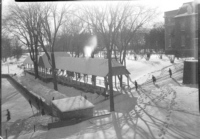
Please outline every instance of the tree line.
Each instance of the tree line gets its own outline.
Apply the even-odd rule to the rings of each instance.
[[[21,46],[17,40],[12,39],[7,36],[3,36],[2,34],[2,38],[1,41],[2,39],[1,47],[2,53],[1,60],[4,62],[6,62],[8,58],[14,57],[14,59],[15,57],[18,61],[21,56],[22,56],[23,50]]]

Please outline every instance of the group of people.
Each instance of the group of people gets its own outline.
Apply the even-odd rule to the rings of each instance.
[[[154,85],[156,82],[156,77],[152,75],[152,80]],[[169,75],[171,79],[172,77],[172,71],[169,67]],[[138,84],[136,80],[135,82],[135,86],[136,92],[138,88]]]

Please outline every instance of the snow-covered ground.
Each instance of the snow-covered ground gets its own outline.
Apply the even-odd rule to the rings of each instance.
[[[121,95],[117,95],[114,97],[115,105],[115,112],[111,113],[111,115],[92,119],[70,126],[48,130],[46,128],[47,123],[52,120],[49,116],[38,116],[36,108],[32,110],[30,106],[23,96],[14,88],[9,83],[6,79],[2,79],[2,122],[4,127],[7,123],[10,128],[8,132],[9,139],[71,139],[81,138],[94,139],[109,139],[113,138],[124,139],[191,139],[198,139],[200,135],[200,118],[198,104],[198,90],[197,86],[187,85],[188,86],[182,84],[183,62],[182,60],[176,60],[174,64],[170,63],[167,57],[160,59],[155,55],[148,61],[142,59],[135,61],[127,58],[127,68],[130,72],[131,81],[137,80],[140,86],[138,90],[125,88],[121,93]],[[93,94],[83,92],[70,87],[58,85],[58,91],[69,97],[81,95],[87,95],[89,101],[96,105],[94,110],[95,115],[101,115],[109,111],[109,100],[105,100],[104,97]],[[19,62],[11,61],[15,64],[9,64],[9,73],[17,73],[18,76],[23,76],[23,70],[17,68],[17,64],[23,61],[25,57],[22,57]],[[6,123],[5,113],[6,109],[9,109],[11,113],[11,121]],[[46,84],[39,80],[36,80],[38,83],[53,89],[53,84],[51,83]],[[8,73],[8,67],[6,63],[3,63],[2,68],[2,73]],[[154,86],[151,80],[151,75],[157,76],[157,81]],[[173,72],[173,78],[169,78],[168,71],[169,66]],[[25,75],[28,80],[34,80],[34,78],[30,75]],[[33,131],[33,125],[36,124],[36,132]],[[5,135],[5,126],[1,132]],[[134,87],[134,83],[130,83],[131,87]],[[125,78],[123,82],[127,82]],[[31,81],[26,83],[28,84],[32,82]]]

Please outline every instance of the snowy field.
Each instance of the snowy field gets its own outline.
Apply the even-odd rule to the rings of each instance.
[[[131,89],[126,88],[120,93],[114,97],[115,105],[115,112],[111,113],[111,115],[88,120],[75,125],[47,130],[47,123],[51,121],[51,117],[46,115],[42,117],[35,108],[32,109],[26,100],[6,79],[2,79],[2,133],[5,138],[5,129],[8,128],[8,139],[84,139],[136,139],[199,139],[200,135],[200,118],[198,104],[198,88],[194,85],[182,85],[183,69],[183,60],[175,60],[174,64],[170,63],[167,57],[160,59],[155,55],[153,55],[150,60],[140,59],[136,61],[127,58],[127,68],[130,72],[131,81],[137,80],[140,85],[138,91],[135,91],[133,83],[130,83]],[[59,85],[57,90],[68,97],[83,95],[87,96],[89,101],[96,105],[94,111],[95,115],[101,115],[109,111],[109,101],[102,96],[83,92],[70,87]],[[54,88],[52,83],[46,84],[39,80],[35,80],[31,75],[24,76],[23,71],[16,66],[21,63],[22,63],[26,56],[17,61],[14,59],[9,60],[14,64],[2,63],[2,73],[8,73],[12,74],[17,73],[18,78],[26,82],[23,83],[30,86],[34,81],[50,88]],[[7,124],[6,119],[6,109],[9,109],[11,113],[11,119]],[[154,86],[151,80],[151,75],[157,76],[157,81]],[[168,71],[169,66],[172,70],[173,74],[173,78],[169,78]],[[36,132],[33,131],[33,126],[36,125]]]

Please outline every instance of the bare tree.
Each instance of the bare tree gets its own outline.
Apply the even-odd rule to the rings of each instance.
[[[108,76],[110,92],[110,111],[114,111],[113,89],[112,80],[112,70],[111,56],[113,49],[116,35],[121,26],[125,20],[126,18],[126,4],[123,8],[120,4],[118,4],[115,6],[108,5],[105,7],[83,7],[81,11],[84,15],[83,16],[79,16],[83,21],[87,23],[89,27],[91,27],[96,35],[101,37],[105,45],[107,50],[107,54],[109,71],[109,76]]]
[[[81,11],[84,14],[81,16],[79,15],[80,18],[89,25],[93,29],[97,36],[101,36],[102,37],[107,49],[107,57],[109,60],[109,69],[111,69],[111,57],[113,50],[115,55],[115,59],[119,61],[121,64],[126,65],[125,62],[126,57],[127,47],[133,38],[136,32],[145,24],[152,20],[153,18],[156,14],[156,10],[154,9],[145,9],[145,7],[131,5],[129,2],[124,4],[122,3],[117,3],[119,4],[113,6],[109,5],[105,7],[83,7]],[[110,83],[110,88],[112,88],[112,84],[111,86],[112,80],[112,71],[110,71],[109,81]],[[113,49],[117,46],[118,49],[120,54],[119,59],[117,58],[117,54],[116,49]],[[121,87],[122,85],[122,76],[119,76]]]
[[[7,61],[7,58],[11,57],[12,53],[11,40],[7,35],[6,37],[3,33],[1,39],[2,40],[1,47],[2,53],[2,57],[0,58],[4,61]]]
[[[39,39],[38,41],[39,33],[38,35],[40,28],[41,30],[41,18],[39,18],[41,14],[41,7],[40,5],[36,3],[37,4],[28,4],[20,5],[14,4],[16,5],[10,5],[9,8],[10,8],[9,13],[6,17],[5,20],[7,28],[13,36],[17,36],[20,42],[28,47],[28,48],[30,55],[31,58],[34,64],[35,78],[38,78],[38,47]]]
[[[117,46],[119,52],[119,56],[117,58],[117,54],[114,50],[115,57],[122,65],[126,66],[126,61],[127,49],[131,42],[133,42],[135,37],[137,37],[137,32],[141,30],[143,26],[153,19],[156,15],[156,9],[147,9],[143,6],[137,5],[133,5],[129,4],[125,6],[124,5],[125,15],[123,21],[124,21],[121,25],[119,29],[120,30],[117,30],[115,41],[115,45]],[[122,77],[124,76],[118,76],[118,77],[120,81],[120,86],[122,86]]]
[[[42,20],[43,34],[44,35],[40,36],[40,41],[41,45],[45,52],[52,66],[52,71],[54,87],[55,90],[58,90],[57,85],[56,68],[54,53],[56,39],[60,28],[67,20],[70,6],[67,7],[64,5],[61,10],[60,10],[56,4],[53,4],[49,3],[51,4],[46,4],[44,8],[43,9],[41,19]],[[51,57],[48,55],[47,50],[46,51],[43,41],[44,43],[44,39],[47,42],[50,48],[51,53]]]

